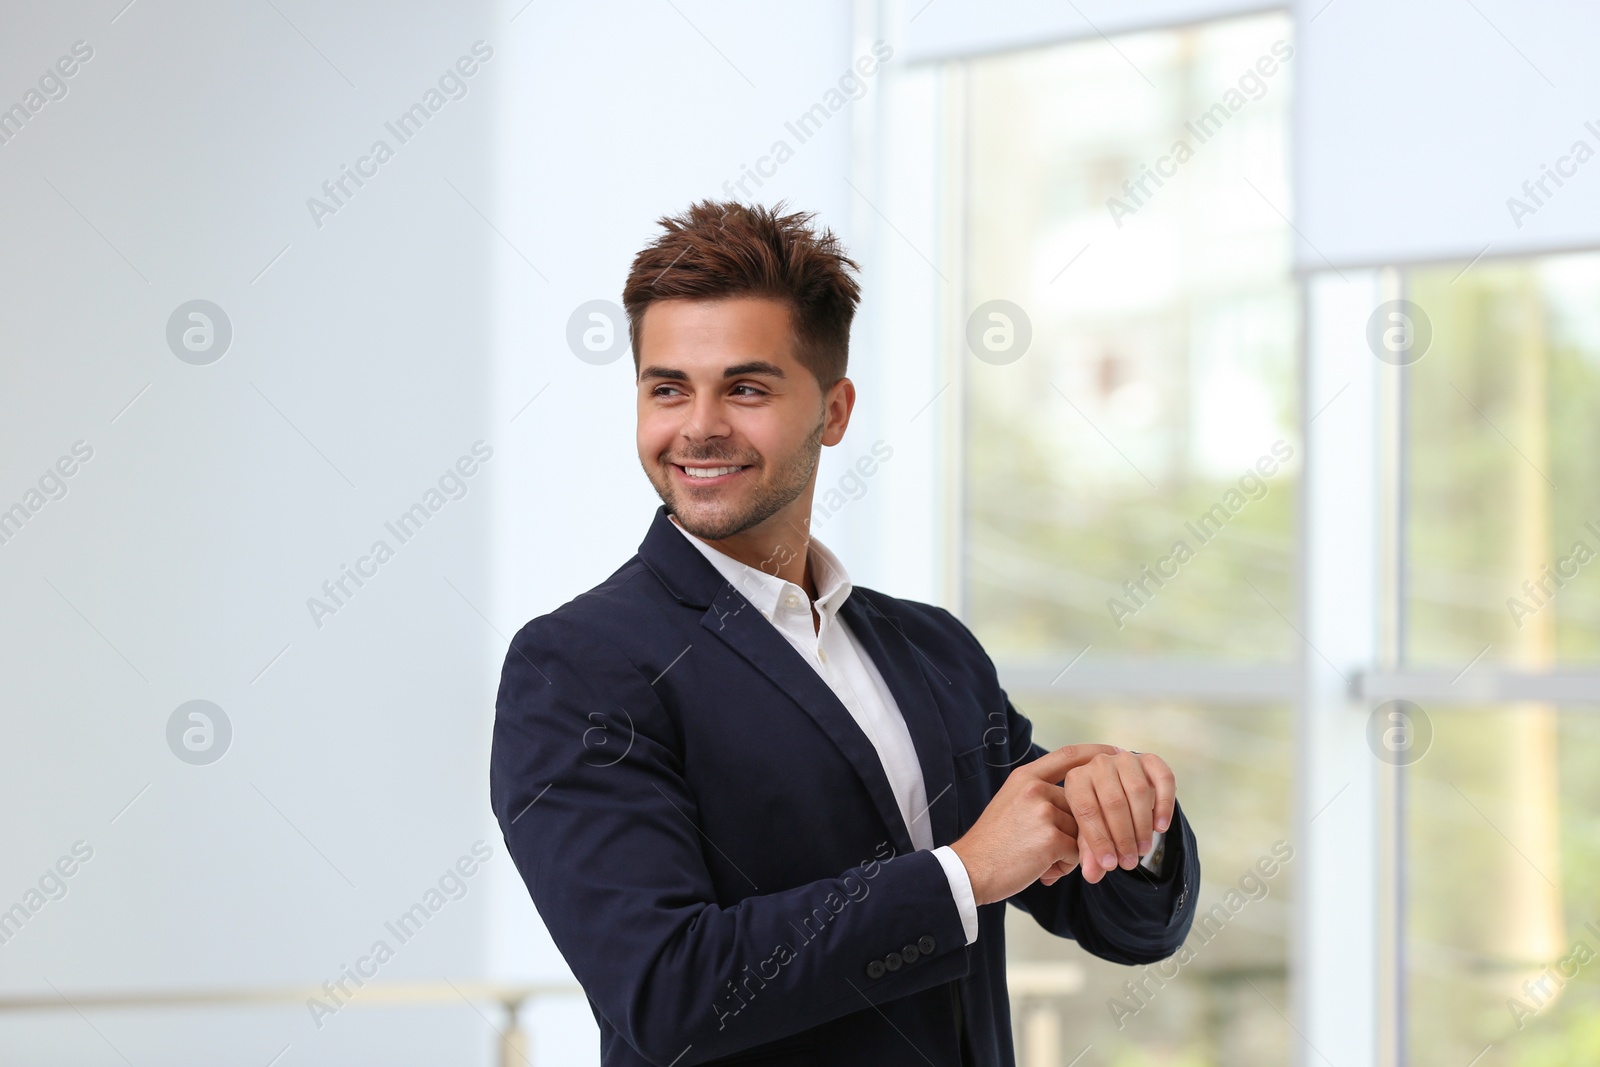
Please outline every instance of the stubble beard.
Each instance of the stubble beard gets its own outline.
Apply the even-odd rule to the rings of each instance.
[[[668,465],[646,472],[661,500],[685,530],[705,540],[723,540],[766,521],[794,501],[809,485],[819,465],[821,442],[826,423],[826,414],[776,472],[770,484],[760,485],[744,502],[715,505],[708,509],[696,505],[688,492],[680,492]],[[682,459],[699,462],[724,461],[731,465],[738,463],[738,458],[715,454],[703,455],[681,455]]]

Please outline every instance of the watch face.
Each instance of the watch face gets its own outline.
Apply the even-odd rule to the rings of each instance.
[[[1154,831],[1152,837],[1152,847],[1149,853],[1141,859],[1139,866],[1157,877],[1161,877],[1165,852],[1164,841],[1164,833],[1160,831]]]

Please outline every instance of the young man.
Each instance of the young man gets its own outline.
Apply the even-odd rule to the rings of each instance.
[[[1013,1062],[1004,959],[1005,902],[1104,959],[1138,965],[1172,955],[1189,931],[1200,873],[1194,837],[1175,799],[1173,773],[1159,757],[1091,743],[1045,752],[999,685],[993,665],[969,630],[945,610],[852,585],[840,560],[808,532],[820,448],[844,438],[856,393],[846,374],[849,329],[859,294],[852,260],[806,215],[707,201],[661,223],[665,232],[635,258],[624,292],[636,367],[638,456],[662,502],[637,554],[597,587],[524,627],[510,644],[498,696],[491,769],[492,808],[539,912],[592,1004],[606,1067],[758,1062],[764,1065],[1009,1067]]]

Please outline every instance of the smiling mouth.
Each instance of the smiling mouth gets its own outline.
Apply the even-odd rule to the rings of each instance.
[[[687,481],[698,483],[711,483],[720,482],[747,469],[751,465],[688,466],[673,463],[673,467],[680,471]]]

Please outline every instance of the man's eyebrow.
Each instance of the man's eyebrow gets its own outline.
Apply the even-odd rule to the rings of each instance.
[[[726,379],[748,375],[764,375],[780,379],[786,379],[786,375],[782,368],[766,360],[756,360],[730,366],[724,370],[722,378]],[[639,373],[639,381],[656,379],[678,381],[688,381],[688,375],[680,370],[656,366],[648,366]]]
[[[726,368],[723,375],[724,379],[754,374],[759,375],[764,375],[781,379],[787,378],[784,372],[779,366],[768,361],[756,360],[736,365]]]

